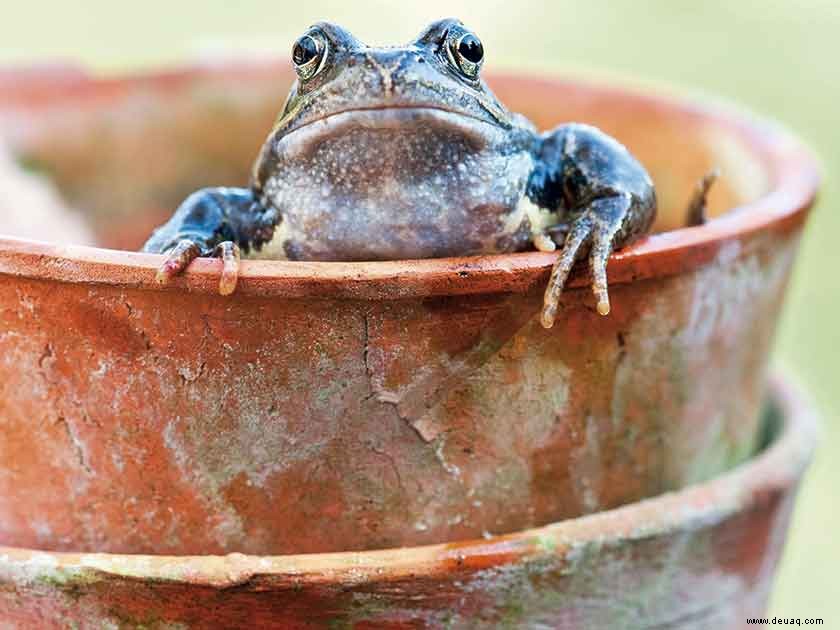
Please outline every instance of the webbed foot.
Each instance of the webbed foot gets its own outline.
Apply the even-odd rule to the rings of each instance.
[[[219,282],[219,294],[224,295],[230,295],[235,291],[238,281],[241,253],[239,246],[231,241],[223,241],[210,251],[205,251],[195,242],[188,239],[183,239],[172,249],[168,252],[165,261],[159,268],[155,279],[160,284],[166,284],[176,276],[181,274],[191,264],[193,260],[201,256],[210,256],[220,258],[223,264]]]
[[[600,315],[607,315],[610,311],[610,304],[607,281],[607,263],[625,219],[633,204],[632,196],[628,194],[618,195],[597,199],[590,203],[571,223],[565,237],[560,255],[553,267],[551,277],[545,293],[541,322],[545,328],[551,328],[555,320],[560,296],[570,272],[579,255],[589,249],[589,260],[593,280],[592,289],[597,301],[597,310]]]
[[[540,323],[547,328],[552,327],[556,318],[560,295],[575,261],[588,251],[598,312],[604,316],[610,312],[606,267],[612,250],[627,245],[648,231],[656,215],[656,197],[652,181],[645,169],[622,144],[593,127],[570,122],[544,134],[537,154],[535,167],[529,179],[526,192],[530,200],[539,207],[556,213],[561,223],[547,228],[545,232],[562,248],[551,275],[545,295]],[[536,235],[534,246],[544,251],[552,251],[544,235]]]
[[[156,281],[164,285],[184,271],[199,256],[219,257],[222,261],[222,269],[219,281],[219,294],[230,295],[237,286],[242,248],[246,251],[252,246],[259,248],[262,244],[271,239],[279,216],[275,208],[264,209],[255,200],[250,190],[233,188],[217,188],[198,191],[189,197],[178,209],[168,223],[157,230],[145,245],[143,251],[153,253],[162,253],[167,256],[156,273]]]
[[[687,209],[686,214],[685,227],[691,227],[703,225],[708,221],[708,197],[710,189],[720,176],[720,170],[716,167],[707,173],[697,184]]]

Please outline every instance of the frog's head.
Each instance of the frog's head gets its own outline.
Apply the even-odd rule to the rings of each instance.
[[[271,136],[275,142],[307,126],[307,133],[301,134],[299,140],[319,138],[339,131],[348,125],[369,127],[420,124],[433,124],[471,136],[482,135],[481,123],[503,129],[510,128],[516,122],[480,77],[485,52],[478,37],[456,19],[444,19],[431,24],[415,40],[404,46],[380,48],[366,46],[343,28],[327,22],[316,23],[294,43],[291,59],[298,76]]]
[[[316,260],[370,260],[516,249],[519,222],[506,220],[520,200],[533,165],[531,151],[536,138],[532,124],[502,106],[479,75],[485,55],[480,40],[457,20],[448,19],[431,24],[418,38],[403,47],[369,48],[340,27],[325,22],[313,26],[295,42],[292,58],[298,76],[283,110],[254,167],[251,187],[260,192],[264,203],[280,209],[284,218],[279,234],[286,257]]]

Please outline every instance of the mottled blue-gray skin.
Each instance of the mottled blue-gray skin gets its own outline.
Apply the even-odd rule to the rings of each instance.
[[[609,313],[606,267],[610,253],[648,231],[656,214],[654,187],[648,174],[621,144],[593,127],[568,123],[541,135],[524,116],[507,111],[479,76],[484,52],[476,37],[456,19],[436,21],[409,45],[390,48],[367,47],[338,25],[317,23],[297,42],[293,57],[299,77],[255,164],[249,188],[211,188],[195,192],[147,242],[143,251],[169,254],[157,276],[162,283],[184,270],[198,255],[219,255],[225,260],[219,290],[227,295],[235,289],[240,249],[255,256],[296,260],[360,261],[460,256],[562,247],[546,293],[542,322],[547,328],[553,324],[562,288],[576,259],[589,252],[598,312]]]

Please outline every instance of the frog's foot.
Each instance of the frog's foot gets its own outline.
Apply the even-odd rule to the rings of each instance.
[[[155,279],[163,285],[182,272],[199,256],[214,256],[222,259],[222,269],[218,290],[223,296],[233,293],[237,284],[241,254],[240,247],[247,253],[251,247],[258,249],[272,238],[276,224],[280,221],[279,212],[273,208],[264,208],[255,198],[252,190],[238,188],[207,188],[194,193],[183,202],[169,221],[154,232],[143,248],[145,252],[166,254],[166,259],[159,269]]]
[[[204,249],[193,240],[182,239],[167,253],[164,263],[160,266],[156,275],[156,281],[161,284],[167,284],[176,276],[180,274],[197,258],[201,256],[219,257],[222,261],[222,270],[219,282],[219,294],[224,295],[230,295],[235,291],[238,281],[241,253],[238,245],[230,241],[224,241],[211,250]]]
[[[597,301],[597,312],[602,315],[607,315],[610,311],[606,269],[608,260],[615,244],[616,237],[632,205],[632,197],[626,193],[613,196],[597,199],[590,204],[570,225],[559,257],[554,266],[545,294],[541,322],[545,328],[551,328],[555,321],[560,295],[570,272],[579,255],[589,249],[589,259],[593,281],[592,288]]]
[[[708,205],[707,201],[709,192],[712,186],[720,176],[720,172],[718,168],[714,168],[705,175],[696,185],[695,190],[687,208],[686,215],[685,226],[690,227],[704,225],[708,219]]]

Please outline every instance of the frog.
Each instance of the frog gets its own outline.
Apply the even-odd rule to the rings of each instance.
[[[540,320],[545,329],[555,324],[563,288],[576,262],[588,257],[597,314],[611,313],[606,267],[612,253],[648,234],[657,214],[654,183],[643,165],[620,142],[592,125],[570,121],[542,133],[524,115],[507,110],[481,76],[486,55],[481,39],[457,18],[434,21],[406,46],[368,47],[340,25],[320,21],[308,29],[293,43],[291,61],[297,75],[279,115],[255,161],[248,187],[208,187],[189,195],[166,223],[154,231],[142,251],[164,255],[155,279],[166,285],[200,256],[221,258],[218,292],[225,296],[235,292],[242,256],[300,261],[365,261],[477,256],[535,250],[557,254],[544,295]]]

